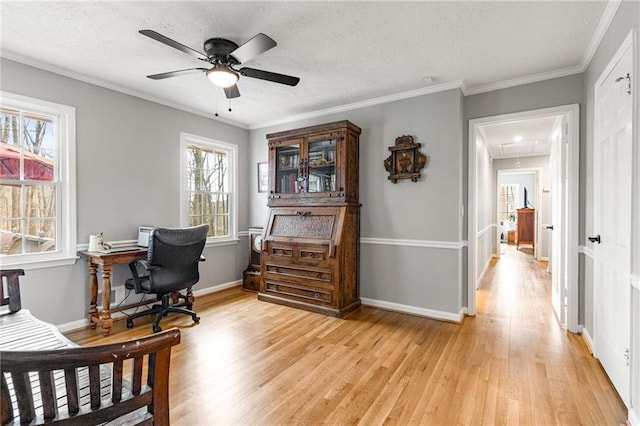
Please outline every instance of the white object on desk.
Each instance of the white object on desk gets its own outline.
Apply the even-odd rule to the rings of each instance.
[[[141,247],[148,247],[149,243],[149,239],[150,235],[154,228],[153,227],[143,226],[139,226],[138,231],[138,236],[137,245]]]

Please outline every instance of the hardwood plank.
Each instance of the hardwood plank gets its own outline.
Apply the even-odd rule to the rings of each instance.
[[[170,416],[173,425],[228,424],[286,424],[439,425],[458,424],[483,425],[624,424],[628,413],[597,360],[591,356],[581,337],[565,332],[557,323],[550,304],[550,276],[546,272],[546,264],[534,261],[527,247],[516,251],[512,246],[500,260],[493,260],[478,289],[478,316],[466,318],[461,325],[365,307],[340,319],[255,300],[256,296],[236,288],[197,298],[194,305],[202,321],[194,325],[188,316],[170,315],[161,321],[162,328],[181,327],[182,342],[171,351]],[[125,329],[125,321],[116,321],[109,337],[88,329],[66,334],[79,345],[113,341],[150,334],[151,318],[138,320],[134,329]]]

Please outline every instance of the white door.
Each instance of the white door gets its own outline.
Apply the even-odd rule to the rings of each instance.
[[[551,243],[550,264],[552,291],[552,305],[558,320],[562,325],[566,325],[566,310],[567,284],[565,263],[566,259],[563,255],[566,242],[562,217],[563,208],[562,203],[566,196],[567,173],[565,157],[566,152],[562,152],[566,146],[566,116],[560,116],[556,121],[552,134],[549,171],[551,175],[551,223],[553,228],[550,232]]]
[[[594,174],[594,212],[593,236],[589,238],[593,243],[594,258],[595,353],[624,402],[629,406],[630,398],[630,372],[629,359],[630,337],[630,298],[631,294],[630,273],[631,254],[632,116],[632,96],[628,93],[629,87],[628,75],[633,75],[632,50],[629,46],[608,74],[600,79],[595,89]]]

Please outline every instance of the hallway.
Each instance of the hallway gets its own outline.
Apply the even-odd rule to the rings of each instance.
[[[491,259],[491,264],[480,283],[477,296],[478,304],[478,316],[472,320],[479,336],[484,335],[493,348],[484,348],[490,351],[492,360],[490,370],[496,371],[495,383],[497,387],[496,416],[492,421],[485,411],[484,423],[525,424],[624,424],[626,417],[626,409],[612,387],[599,363],[589,352],[581,336],[568,333],[558,325],[551,303],[551,275],[546,272],[548,262],[538,262],[533,257],[533,249],[525,246],[516,251],[515,245],[502,245],[501,259]]]

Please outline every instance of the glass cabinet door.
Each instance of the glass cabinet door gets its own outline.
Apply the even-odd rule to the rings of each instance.
[[[276,148],[276,156],[275,193],[296,193],[300,192],[299,175],[300,149],[300,144],[283,145]]]
[[[331,192],[335,191],[336,181],[336,141],[332,139],[327,140],[313,141],[308,142],[308,173],[307,192]]]

